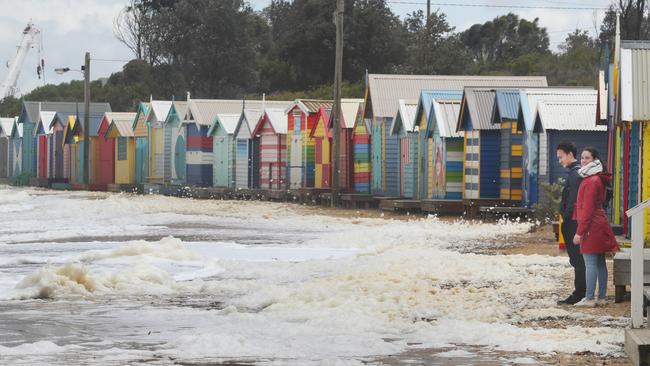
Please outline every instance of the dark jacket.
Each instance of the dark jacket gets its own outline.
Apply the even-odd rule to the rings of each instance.
[[[580,162],[576,161],[567,168],[569,172],[564,185],[560,206],[560,212],[564,221],[573,220],[573,214],[579,188],[582,178],[578,173],[580,166]],[[572,238],[566,238],[566,240],[572,240]]]
[[[580,247],[580,253],[604,253],[618,250],[618,246],[612,230],[603,208],[603,204],[606,198],[605,185],[611,184],[612,178],[611,174],[605,173],[600,173],[583,179],[578,192],[574,217],[578,224],[576,234],[581,236]]]

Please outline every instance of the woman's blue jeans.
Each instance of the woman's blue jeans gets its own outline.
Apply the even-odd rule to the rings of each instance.
[[[599,299],[605,299],[607,288],[607,281],[608,275],[604,253],[583,253],[586,271],[586,298],[592,301],[595,297],[595,292],[596,284],[598,281]]]

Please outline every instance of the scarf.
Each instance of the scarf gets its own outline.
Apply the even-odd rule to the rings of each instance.
[[[602,172],[603,170],[602,164],[601,164],[600,160],[595,160],[591,162],[584,166],[579,169],[578,174],[583,178],[585,178]]]

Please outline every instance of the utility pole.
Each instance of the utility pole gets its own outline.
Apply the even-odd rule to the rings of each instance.
[[[428,24],[430,13],[431,0],[427,0],[427,18],[425,24]]]
[[[85,64],[83,69],[84,75],[84,116],[83,127],[84,145],[83,149],[84,157],[84,164],[83,179],[85,184],[89,184],[89,170],[90,166],[89,159],[89,147],[90,143],[89,138],[89,128],[90,100],[90,53],[86,51],[85,58]]]
[[[334,207],[338,204],[339,189],[340,149],[340,141],[341,93],[342,71],[343,43],[343,26],[344,0],[337,0],[337,8],[335,13],[336,35],[335,73],[334,88],[333,122],[332,124],[333,132],[332,167],[332,187],[331,206]]]

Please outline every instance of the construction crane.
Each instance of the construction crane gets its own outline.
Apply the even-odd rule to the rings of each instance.
[[[38,28],[30,21],[23,31],[23,35],[21,43],[17,48],[17,52],[14,58],[6,63],[8,70],[8,72],[4,80],[0,86],[0,100],[18,93],[17,82],[25,59],[28,53],[31,48],[36,48],[38,55],[38,62],[37,71],[38,77],[44,81],[44,61],[41,57],[42,49],[42,39],[41,30]]]

